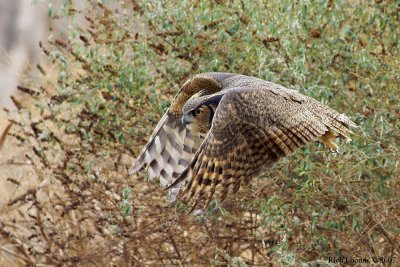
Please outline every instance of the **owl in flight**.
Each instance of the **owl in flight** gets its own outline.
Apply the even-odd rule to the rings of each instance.
[[[204,199],[206,208],[217,190],[219,200],[223,202],[229,191],[236,193],[242,185],[247,184],[264,168],[268,168],[281,158],[289,155],[309,142],[320,141],[333,151],[337,151],[335,140],[337,136],[349,141],[350,128],[357,126],[345,115],[341,114],[316,100],[279,85],[253,77],[230,73],[215,73],[197,74],[185,82],[173,100],[171,105],[159,122],[149,140],[140,153],[129,173],[133,174],[146,168],[149,180],[159,177],[162,187],[169,189],[169,200],[174,201],[179,193],[184,204],[190,202],[193,210],[200,200]]]

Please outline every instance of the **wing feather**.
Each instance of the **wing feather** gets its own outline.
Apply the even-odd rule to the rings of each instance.
[[[185,188],[182,193],[182,201],[186,203],[191,202],[192,210],[200,203],[201,199],[205,197],[205,206],[208,206],[215,192],[220,188],[220,201],[224,200],[231,188],[234,193],[239,189],[241,184],[247,183],[265,167],[270,166],[281,158],[289,155],[305,144],[320,139],[330,147],[333,145],[329,143],[337,136],[349,140],[350,127],[355,127],[354,123],[344,115],[335,111],[313,99],[300,94],[296,91],[277,86],[273,87],[263,86],[257,79],[256,88],[252,88],[250,84],[242,80],[241,86],[245,83],[246,87],[232,88],[224,94],[215,113],[211,129],[196,154],[186,168],[172,184],[173,187],[183,181],[187,181]]]
[[[236,74],[218,73],[207,73],[197,75],[185,82],[173,100],[171,105],[158,123],[149,140],[139,154],[135,162],[129,170],[130,175],[134,174],[144,169],[147,170],[149,180],[159,177],[161,186],[164,187],[168,184],[181,173],[192,159],[204,139],[204,136],[182,123],[180,119],[182,115],[182,109],[185,103],[194,95],[200,93],[207,95],[220,91],[222,89],[221,82],[225,79],[233,76]],[[174,200],[180,188],[176,188],[170,191],[170,201]]]

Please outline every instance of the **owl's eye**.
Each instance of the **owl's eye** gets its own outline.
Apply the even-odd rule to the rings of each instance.
[[[194,110],[194,114],[197,116],[201,114],[202,110],[199,108]]]

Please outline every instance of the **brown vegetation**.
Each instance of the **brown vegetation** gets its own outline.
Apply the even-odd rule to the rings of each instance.
[[[21,88],[33,104],[28,107],[22,102],[18,112],[8,114],[11,125],[1,151],[0,178],[12,195],[10,199],[0,199],[0,265],[5,266],[114,266],[246,265],[250,266],[315,264],[328,265],[328,257],[366,258],[383,257],[399,263],[400,243],[399,121],[400,107],[398,85],[399,48],[398,41],[399,11],[396,3],[369,3],[365,5],[342,3],[294,3],[282,1],[260,4],[237,1],[202,1],[176,4],[156,1],[137,1],[112,9],[95,1],[88,1],[85,7],[70,6],[48,12],[52,16],[84,17],[88,28],[72,24],[68,40],[43,43],[42,48],[51,65],[34,71],[35,79],[27,79]],[[178,87],[190,74],[217,70],[254,75],[297,89],[353,116],[360,128],[350,146],[342,146],[342,154],[334,156],[318,144],[307,146],[289,159],[282,161],[221,205],[215,202],[204,215],[186,215],[186,207],[180,204],[166,206],[166,195],[155,182],[147,182],[145,177],[128,177],[127,170]],[[53,70],[57,73],[55,83],[48,83]]]

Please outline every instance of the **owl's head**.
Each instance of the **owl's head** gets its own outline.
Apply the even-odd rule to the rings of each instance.
[[[201,133],[207,133],[211,126],[214,115],[218,105],[223,95],[224,94],[217,94],[219,95],[195,96],[189,99],[185,104],[182,110],[182,115],[181,119],[183,124],[191,124],[195,130]]]

